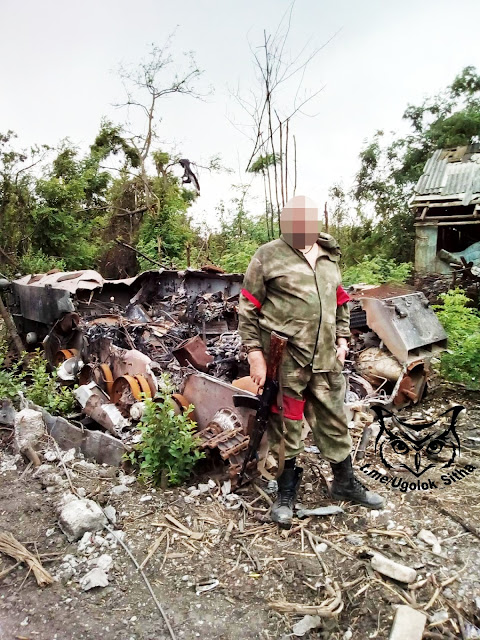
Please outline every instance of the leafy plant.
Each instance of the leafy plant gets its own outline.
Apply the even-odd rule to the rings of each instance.
[[[139,478],[145,482],[151,482],[162,487],[178,485],[190,475],[196,462],[206,455],[198,449],[199,441],[194,432],[196,425],[188,416],[193,408],[192,404],[183,414],[175,415],[175,403],[171,395],[173,389],[167,377],[164,375],[162,388],[158,393],[155,399],[145,399],[146,408],[139,426],[142,436],[142,440],[128,457],[130,461],[139,467]]]
[[[71,414],[75,407],[76,401],[71,389],[60,385],[56,378],[56,371],[50,372],[47,369],[47,362],[38,350],[29,362],[26,375],[29,383],[25,390],[26,397],[34,403],[43,407],[51,413],[58,414]]]
[[[0,399],[6,399],[15,400],[18,396],[19,391],[24,391],[24,375],[20,368],[20,364],[16,362],[10,370],[8,370],[5,365],[7,357],[8,347],[6,340],[0,340]]]
[[[443,353],[441,357],[440,372],[446,379],[464,384],[470,389],[478,389],[480,380],[480,314],[478,310],[468,306],[471,302],[461,289],[457,288],[441,295],[444,305],[436,305],[434,308],[447,333],[448,339],[448,352]]]
[[[399,283],[404,283],[410,275],[413,267],[411,263],[398,263],[393,260],[388,260],[382,257],[376,257],[372,258],[367,255],[361,262],[346,269],[343,274],[343,280],[346,285],[358,283],[371,284],[380,284],[388,282]]]

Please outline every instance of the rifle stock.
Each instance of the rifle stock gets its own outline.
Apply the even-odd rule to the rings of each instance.
[[[248,464],[256,457],[259,446],[267,427],[269,417],[272,405],[276,402],[279,386],[279,372],[284,352],[288,339],[273,331],[271,332],[270,345],[267,363],[267,368],[266,379],[261,396],[259,398],[260,403],[256,414],[255,423],[250,439],[249,444],[239,476],[239,484],[241,484]]]

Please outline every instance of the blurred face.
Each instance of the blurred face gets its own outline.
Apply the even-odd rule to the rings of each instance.
[[[320,225],[318,213],[318,208],[314,202],[305,196],[296,196],[287,202],[281,213],[280,222],[281,231],[286,241],[292,246],[297,249],[304,249],[313,245],[319,237],[320,229]]]

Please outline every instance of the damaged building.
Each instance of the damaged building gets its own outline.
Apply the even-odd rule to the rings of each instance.
[[[415,270],[421,274],[448,274],[457,269],[473,269],[472,274],[480,275],[480,142],[470,145],[436,150],[425,166],[424,171],[415,188],[415,192],[409,204],[415,216]]]
[[[255,411],[234,401],[234,395],[255,396],[256,390],[248,376],[249,368],[237,330],[238,301],[243,278],[242,274],[224,274],[214,270],[148,271],[127,280],[104,280],[95,270],[25,276],[13,282],[5,293],[9,309],[19,333],[31,349],[43,344],[45,355],[66,384],[78,383],[75,394],[82,411],[75,426],[62,418],[46,420],[50,433],[67,446],[74,446],[103,459],[108,452],[109,460],[119,463],[124,451],[139,441],[135,426],[142,415],[142,399],[155,397],[163,371],[170,375],[177,392],[173,397],[181,413],[192,403],[202,447],[233,482],[240,471],[253,427]],[[397,408],[418,403],[424,395],[430,372],[430,359],[446,347],[446,335],[423,293],[404,286],[383,285],[379,287],[360,285],[350,289],[352,359],[346,363],[345,372],[348,381],[345,401],[350,421],[373,401]],[[87,448],[84,439],[95,433],[93,442]]]

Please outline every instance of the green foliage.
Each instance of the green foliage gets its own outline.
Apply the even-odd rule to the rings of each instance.
[[[0,342],[0,399],[8,398],[13,401],[13,400],[17,399],[19,391],[24,391],[24,375],[21,370],[19,363],[14,364],[10,370],[6,369],[5,365],[8,349],[7,341],[2,339]]]
[[[175,403],[171,396],[173,389],[167,377],[164,375],[162,389],[154,400],[150,399],[145,400],[146,408],[139,427],[142,435],[142,440],[128,457],[130,461],[139,467],[139,479],[144,481],[163,486],[167,483],[172,486],[178,485],[189,477],[197,461],[206,455],[198,449],[199,441],[194,432],[196,425],[187,415],[193,406],[189,407],[185,414],[175,415]]]
[[[345,262],[350,265],[360,251],[367,252],[372,244],[383,257],[401,262],[411,262],[414,254],[414,238],[413,217],[408,208],[408,202],[415,184],[422,174],[426,162],[436,149],[470,144],[480,133],[480,76],[472,66],[465,68],[441,94],[428,98],[421,105],[408,105],[403,117],[411,129],[406,136],[386,136],[383,131],[377,131],[360,154],[360,166],[352,193],[352,206],[358,216],[353,226],[361,226],[368,217],[372,220],[368,233],[364,235],[360,244],[353,248],[344,244]]]
[[[64,259],[46,255],[41,249],[34,251],[31,247],[19,258],[19,270],[23,273],[30,274],[28,273],[36,274],[45,273],[53,269],[66,270],[66,263]]]
[[[480,314],[478,310],[470,307],[471,301],[462,290],[457,288],[441,295],[444,304],[435,306],[437,314],[447,333],[448,339],[448,352],[443,353],[441,357],[440,372],[446,379],[464,384],[470,389],[479,389],[480,377]]]
[[[359,264],[349,267],[343,272],[343,281],[345,285],[349,286],[356,283],[373,284],[377,285],[388,282],[395,283],[404,283],[409,277],[413,267],[411,263],[397,263],[393,260],[388,260],[382,257],[377,256],[373,258],[367,255]]]
[[[41,353],[38,350],[30,360],[27,369],[26,376],[28,383],[25,392],[26,397],[34,403],[45,408],[49,413],[67,415],[73,411],[76,404],[75,398],[71,389],[60,385],[56,377],[56,370],[49,372],[47,362]]]

